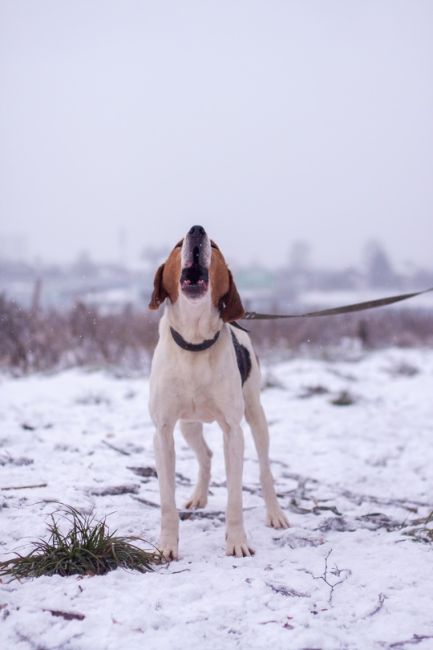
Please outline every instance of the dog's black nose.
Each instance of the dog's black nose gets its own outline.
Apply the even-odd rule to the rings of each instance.
[[[198,225],[193,225],[195,226],[192,226],[188,234],[194,236],[203,236],[206,234],[205,230],[202,226]]]

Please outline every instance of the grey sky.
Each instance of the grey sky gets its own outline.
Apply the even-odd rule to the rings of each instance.
[[[349,1],[199,1],[0,0],[0,234],[23,233],[28,239],[30,253],[57,260],[69,259],[84,248],[100,259],[118,257],[120,230],[126,232],[130,258],[145,246],[173,244],[192,223],[202,223],[231,260],[281,263],[294,239],[310,240],[315,262],[336,266],[359,261],[363,243],[372,236],[383,239],[393,259],[432,266],[433,228],[433,0]]]

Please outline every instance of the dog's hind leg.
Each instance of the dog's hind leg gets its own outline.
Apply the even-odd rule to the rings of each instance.
[[[198,478],[196,486],[189,500],[186,502],[185,507],[189,509],[193,509],[205,507],[207,503],[210,478],[211,462],[212,453],[205,441],[203,434],[203,425],[199,422],[192,422],[180,421],[180,427],[183,435],[186,441],[196,454],[199,466]]]
[[[260,472],[260,478],[263,496],[267,510],[267,525],[277,528],[287,528],[289,525],[286,517],[278,504],[274,486],[274,481],[270,467],[269,456],[269,436],[268,427],[264,412],[257,391],[249,390],[245,390],[245,399],[246,405],[245,416],[251,430],[258,456]]]

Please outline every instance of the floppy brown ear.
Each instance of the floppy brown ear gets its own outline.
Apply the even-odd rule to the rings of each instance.
[[[232,274],[230,270],[228,270],[229,278],[229,290],[221,299],[219,304],[221,317],[224,322],[232,322],[241,318],[245,314],[245,310],[242,304],[238,291],[234,282]]]
[[[156,272],[154,279],[154,288],[152,294],[151,299],[148,306],[150,310],[157,310],[164,301],[168,296],[168,294],[164,288],[163,283],[163,278],[164,264],[162,264]]]

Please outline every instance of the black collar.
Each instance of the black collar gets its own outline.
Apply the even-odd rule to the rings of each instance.
[[[196,344],[188,342],[182,337],[180,333],[175,330],[174,328],[170,327],[171,334],[174,340],[178,346],[185,350],[195,352],[202,351],[207,349],[211,347],[217,340],[219,336],[220,332],[219,330],[212,339],[204,340],[202,343]]]

